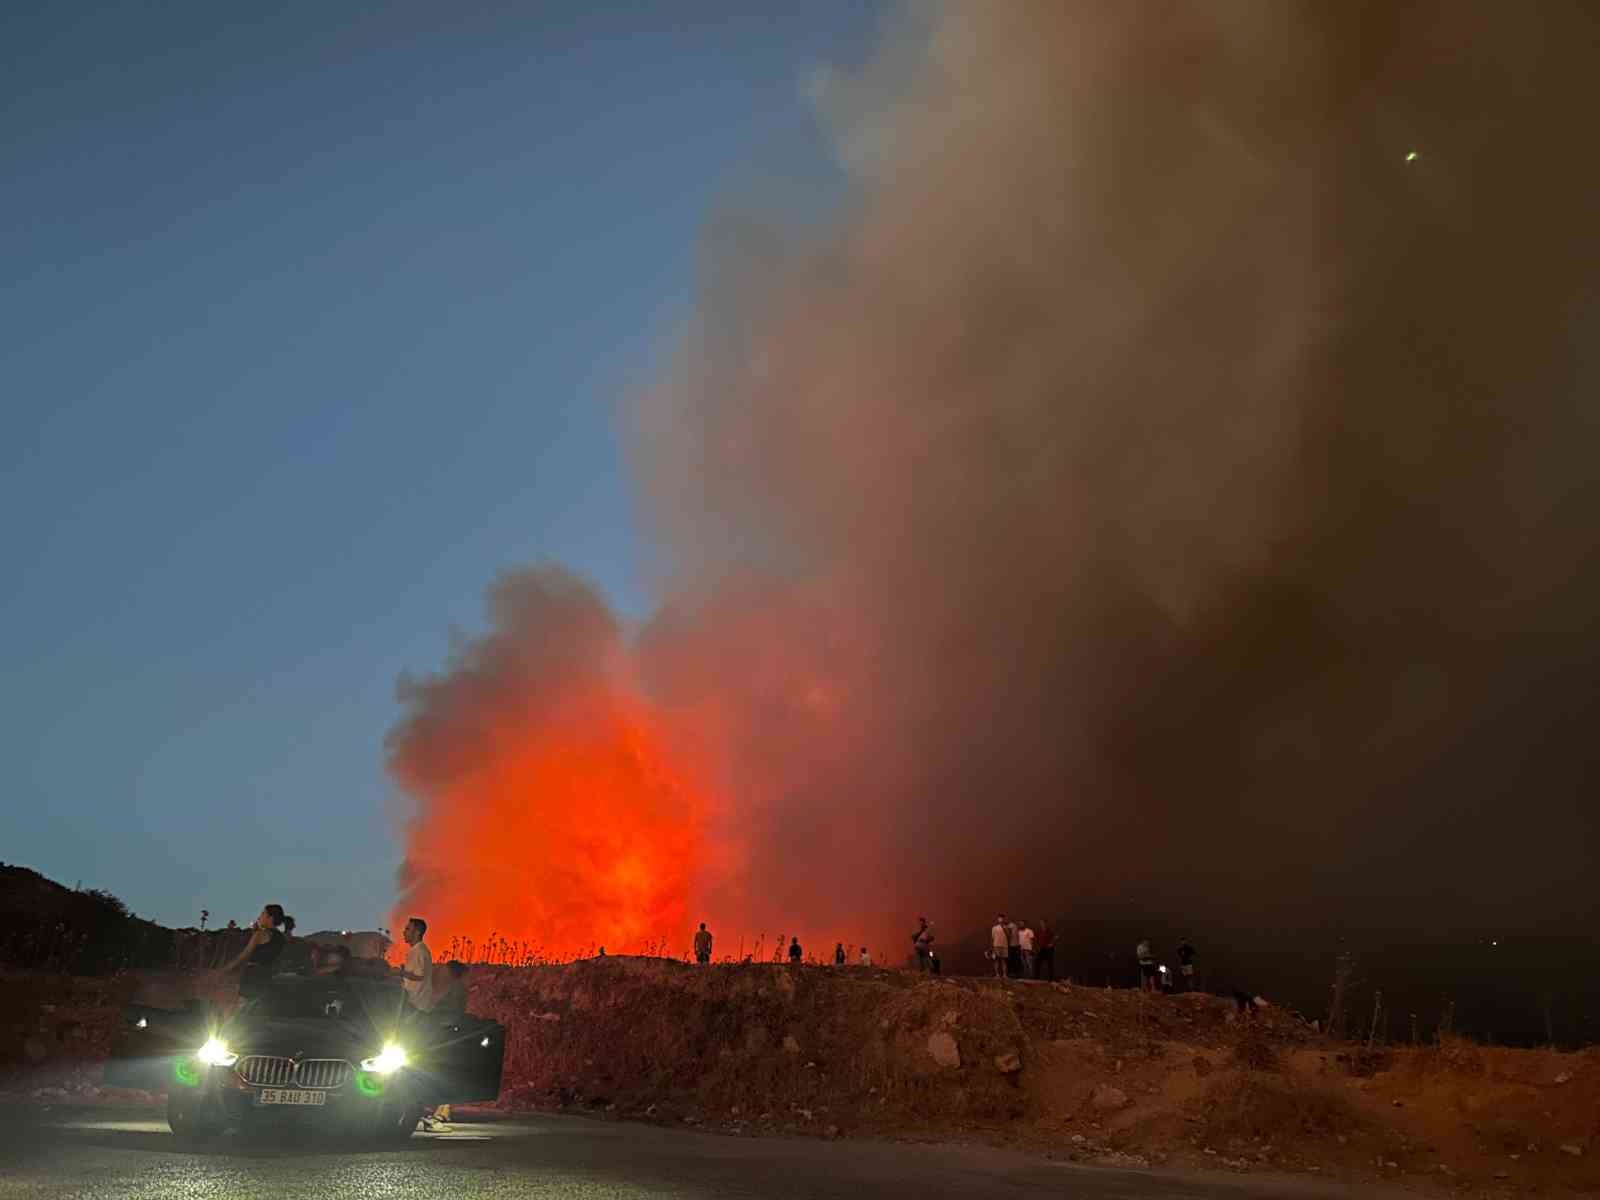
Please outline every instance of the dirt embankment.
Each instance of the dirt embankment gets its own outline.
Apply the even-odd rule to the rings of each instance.
[[[1481,1196],[1561,1194],[1600,1190],[1600,1048],[1566,1055],[1448,1043],[1441,1048],[1363,1050],[1329,1042],[1274,1008],[1240,1022],[1230,1002],[1207,996],[1147,997],[1135,992],[962,978],[931,979],[902,971],[747,965],[696,968],[670,961],[610,958],[554,967],[474,969],[470,989],[472,1011],[500,1019],[509,1029],[502,1109],[567,1109],[603,1116],[697,1125],[729,1132],[976,1139],[1089,1162],[1308,1172]],[[45,1101],[99,1093],[98,1069],[126,1000],[177,1004],[205,979],[167,973],[92,981],[16,971],[0,979],[0,1088]]]
[[[748,965],[698,969],[677,963],[613,958],[550,968],[474,970],[471,1006],[511,1028],[502,1105],[512,1109],[565,1108],[753,1133],[980,1138],[1085,1161],[1304,1172],[1490,1195],[1556,1194],[1600,1187],[1600,1049],[1573,1054],[1496,1049],[1456,1041],[1440,1048],[1367,1050],[1330,1043],[1299,1021],[1271,1007],[1241,1022],[1231,1002],[1208,996],[1146,997],[1137,992],[965,978],[932,979],[901,971]]]

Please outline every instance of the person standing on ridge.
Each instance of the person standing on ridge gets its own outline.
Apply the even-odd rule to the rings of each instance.
[[[1181,939],[1176,952],[1179,968],[1179,986],[1182,991],[1189,992],[1195,990],[1195,961],[1197,953],[1189,938],[1186,936]]]
[[[791,940],[788,950],[788,957],[791,964],[798,965],[801,963],[803,952],[796,935]]]
[[[912,936],[916,965],[919,971],[926,972],[931,968],[931,956],[934,939],[932,924],[925,915],[919,918],[919,928]]]
[[[1136,950],[1141,990],[1154,993],[1157,989],[1157,970],[1150,939],[1146,936],[1137,943]]]
[[[1019,930],[1019,944],[1022,961],[1022,973],[1024,978],[1034,978],[1035,933],[1030,922],[1024,919]]]
[[[708,930],[706,923],[702,921],[693,939],[693,945],[696,962],[701,965],[708,965],[711,960],[713,937]]]
[[[1005,923],[1007,966],[1008,975],[1013,978],[1019,978],[1022,973],[1022,963],[1019,925],[1015,920],[1007,919]]]
[[[1041,921],[1035,936],[1035,978],[1055,980],[1054,956],[1055,952],[1055,931],[1047,918]]]
[[[998,914],[991,930],[991,947],[990,956],[993,962],[996,977],[1004,979],[1007,975],[1008,957],[1008,946],[1006,928],[1007,923],[1004,914]]]
[[[863,967],[870,967],[872,962],[869,950],[864,943],[859,950],[859,965]]]
[[[843,967],[846,963],[846,953],[844,948],[842,942],[838,942],[834,954],[834,965]]]

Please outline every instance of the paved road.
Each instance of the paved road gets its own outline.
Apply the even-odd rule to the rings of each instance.
[[[409,1143],[382,1149],[315,1142],[291,1144],[231,1137],[199,1153],[180,1150],[155,1112],[98,1110],[0,1115],[0,1198],[83,1198],[87,1200],[295,1200],[299,1197],[414,1200],[560,1197],[566,1200],[632,1200],[639,1197],[704,1198],[844,1198],[907,1196],[972,1200],[987,1197],[1061,1196],[1092,1200],[1331,1200],[1376,1193],[1281,1177],[1204,1177],[1085,1168],[980,1148],[778,1138],[740,1138],[568,1117],[552,1117],[453,1127],[452,1132],[416,1135]]]

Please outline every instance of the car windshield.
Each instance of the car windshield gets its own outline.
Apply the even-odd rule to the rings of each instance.
[[[386,1010],[398,1008],[401,996],[398,986],[373,981],[319,977],[278,976],[262,995],[258,1011],[264,1016],[274,1019],[349,1019],[361,1016],[374,1016]]]

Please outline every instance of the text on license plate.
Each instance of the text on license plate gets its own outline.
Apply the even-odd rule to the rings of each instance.
[[[325,1105],[326,1093],[321,1091],[266,1088],[258,1092],[257,1103],[263,1105]]]

